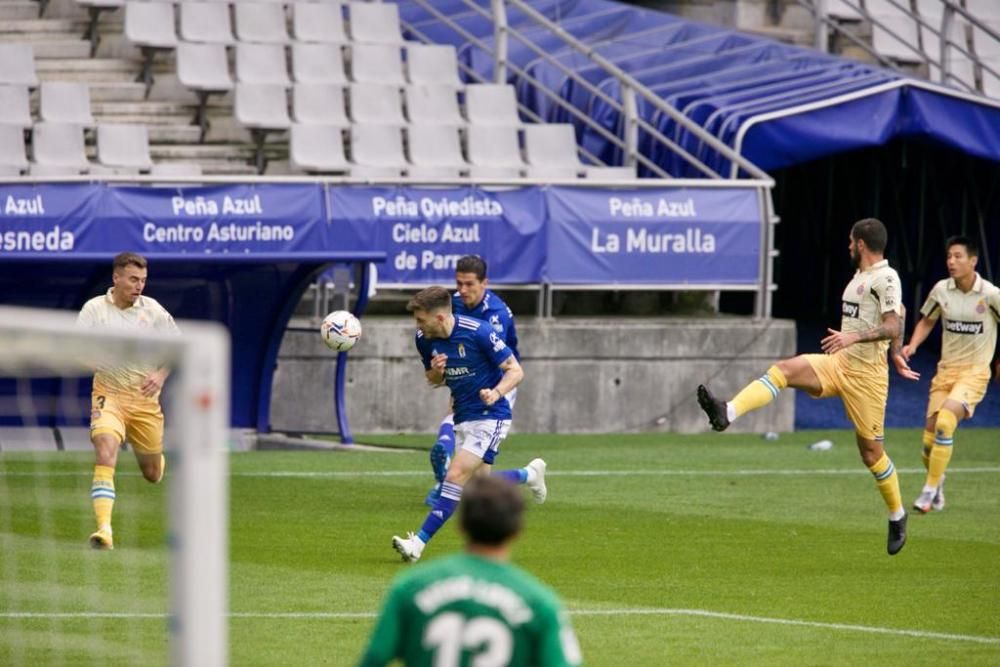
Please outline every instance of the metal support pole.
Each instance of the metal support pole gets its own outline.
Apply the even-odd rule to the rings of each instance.
[[[495,43],[494,56],[494,83],[505,83],[507,79],[508,37],[508,25],[505,4],[504,0],[490,0],[494,23],[494,39]]]
[[[829,30],[823,18],[827,16],[828,8],[828,0],[813,0],[813,6],[815,22],[815,49],[824,53],[829,53]]]
[[[636,94],[634,88],[622,82],[622,100],[625,123],[623,134],[625,145],[625,153],[622,164],[627,167],[636,167],[638,148],[638,115]]]

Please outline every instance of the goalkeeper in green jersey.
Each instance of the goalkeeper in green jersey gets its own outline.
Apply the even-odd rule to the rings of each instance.
[[[558,667],[583,664],[579,646],[566,612],[556,594],[530,574],[508,562],[511,544],[522,527],[523,501],[517,487],[498,477],[482,476],[471,479],[465,486],[459,509],[459,525],[466,537],[465,552],[418,566],[399,575],[392,584],[367,649],[359,663],[362,667],[383,666],[398,658],[407,667],[423,666],[484,664],[510,666]]]

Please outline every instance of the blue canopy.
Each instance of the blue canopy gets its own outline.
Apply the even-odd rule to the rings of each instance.
[[[903,76],[893,71],[750,35],[608,0],[531,0],[531,6],[645,85],[665,101],[765,170],[772,170],[863,147],[882,145],[900,137],[932,141],[984,159],[1000,161],[1000,101]],[[608,98],[621,103],[618,81],[512,6],[508,8],[508,24],[525,34],[558,63],[580,74],[598,93],[572,78],[512,35],[508,47],[508,81],[517,87],[520,102],[546,121],[574,123],[580,144],[604,161],[617,165],[622,159],[619,149],[539,90],[529,77],[619,137],[624,119]],[[399,3],[405,28],[411,28],[410,37],[455,44],[461,62],[488,82],[493,80],[493,55],[471,42],[415,2],[403,0]],[[652,126],[724,175],[737,175],[731,163],[656,108],[640,99],[639,114]],[[494,32],[488,0],[476,0],[488,16],[472,11],[456,0],[440,10],[488,48],[494,47]],[[674,177],[698,177],[702,174],[645,132],[640,133],[640,150]]]

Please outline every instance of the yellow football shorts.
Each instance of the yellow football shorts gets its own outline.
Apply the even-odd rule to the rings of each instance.
[[[129,442],[138,454],[162,454],[163,446],[164,418],[157,398],[144,397],[137,391],[133,393],[123,393],[114,391],[95,385],[92,394],[92,407],[90,427],[91,437],[103,434],[112,434],[121,442]]]
[[[991,370],[989,366],[966,366],[939,367],[931,383],[927,412],[927,418],[938,412],[946,400],[950,399],[964,405],[968,419],[973,416],[975,408],[984,397],[991,377]]]
[[[820,394],[812,397],[819,398],[839,396],[842,400],[847,416],[854,425],[857,434],[868,440],[883,441],[886,403],[888,392],[888,371],[874,366],[869,370],[851,368],[847,354],[840,352],[834,355],[816,354],[806,354],[805,358],[818,376],[822,389]]]

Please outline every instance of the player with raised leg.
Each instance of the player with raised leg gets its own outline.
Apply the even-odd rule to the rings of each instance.
[[[520,361],[517,335],[512,312],[505,302],[488,287],[487,264],[479,255],[466,255],[457,260],[455,273],[456,291],[453,296],[452,306],[454,315],[463,315],[487,322],[493,330],[513,353],[516,359]],[[430,451],[430,461],[436,484],[427,495],[425,503],[432,506],[440,494],[441,485],[454,451],[454,415],[449,411],[440,424],[436,440]],[[515,388],[506,398],[513,410],[515,404],[517,389]]]
[[[926,513],[932,509],[943,510],[945,505],[943,485],[947,466],[952,456],[954,433],[961,420],[972,417],[976,406],[984,398],[991,375],[991,362],[996,347],[997,323],[1000,319],[1000,289],[976,273],[979,250],[974,240],[958,235],[946,240],[946,263],[950,278],[940,281],[933,287],[921,309],[922,317],[915,327],[909,343],[902,348],[903,357],[909,360],[933,329],[939,318],[943,326],[941,356],[930,390],[923,441],[923,461],[927,473],[921,493],[912,506],[919,512]],[[996,374],[1000,380],[1000,364]]]
[[[880,221],[870,218],[855,222],[849,236],[849,252],[856,273],[843,292],[841,331],[830,329],[820,343],[824,354],[804,354],[777,362],[763,376],[749,384],[728,402],[717,399],[703,384],[697,388],[697,399],[715,431],[723,431],[740,416],[769,404],[785,387],[803,389],[816,398],[839,396],[855,429],[857,443],[862,460],[871,472],[889,512],[887,550],[890,555],[898,553],[905,545],[907,516],[903,507],[897,473],[883,446],[885,409],[888,392],[887,348],[899,375],[911,380],[918,380],[920,375],[910,369],[901,351],[905,314],[901,301],[901,287],[898,275],[883,256],[887,242],[887,231]]]
[[[112,512],[116,496],[114,478],[119,448],[127,440],[132,444],[137,462],[144,478],[151,483],[161,482],[165,469],[165,460],[162,453],[164,421],[159,401],[160,392],[169,373],[168,368],[135,365],[118,367],[103,367],[96,369],[93,379],[90,435],[96,458],[91,494],[98,529],[88,538],[94,549],[113,549]],[[87,301],[78,316],[77,323],[80,327],[125,330],[155,330],[180,333],[172,317],[156,300],[142,294],[147,280],[147,260],[138,254],[123,251],[113,259],[112,286],[107,293]]]
[[[454,512],[461,497],[463,486],[473,475],[485,473],[484,464],[491,464],[510,428],[512,413],[506,397],[523,379],[523,370],[508,346],[485,322],[452,313],[451,293],[441,287],[429,287],[417,293],[406,305],[417,325],[416,344],[424,365],[426,378],[432,386],[448,385],[454,410],[456,449],[438,497],[419,531],[404,538],[393,536],[392,545],[406,561],[414,562],[419,559],[426,544]],[[544,502],[547,492],[544,478],[546,463],[537,457],[524,468],[493,473],[512,482],[527,484],[537,502]]]

